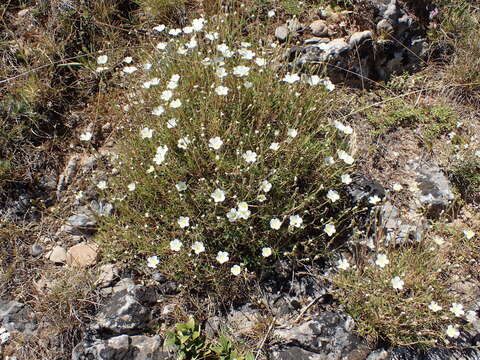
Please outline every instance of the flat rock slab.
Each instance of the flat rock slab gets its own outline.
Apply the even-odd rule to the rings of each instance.
[[[176,358],[162,348],[163,340],[158,336],[149,337],[142,335],[133,336],[121,335],[105,340],[97,339],[93,341],[83,341],[74,348],[72,355],[72,360],[162,360],[172,360]]]
[[[94,244],[87,244],[78,244],[72,247],[67,251],[66,256],[66,261],[69,266],[87,267],[95,264],[97,260],[97,249],[98,247]]]

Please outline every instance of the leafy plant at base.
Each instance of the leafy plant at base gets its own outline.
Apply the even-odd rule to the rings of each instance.
[[[175,348],[178,356],[178,360],[187,359],[185,360],[206,359],[211,352],[206,342],[205,337],[201,335],[199,324],[196,324],[194,319],[190,318],[186,323],[179,323],[175,325],[176,330],[167,332],[167,337],[165,341],[165,346]]]

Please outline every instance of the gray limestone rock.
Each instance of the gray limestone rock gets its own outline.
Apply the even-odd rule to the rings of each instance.
[[[32,245],[30,249],[30,254],[34,257],[40,256],[45,250],[43,246],[40,244],[35,243],[35,244]]]
[[[91,328],[99,332],[104,332],[118,334],[137,334],[148,327],[149,323],[152,319],[152,315],[150,306],[156,303],[156,294],[153,288],[135,285],[127,288],[114,294],[108,302],[99,312],[96,316],[93,324]]]
[[[75,347],[72,353],[72,360],[162,360],[173,359],[175,358],[162,348],[163,340],[158,336],[149,337],[142,335],[133,336],[121,335],[106,340],[96,339],[92,341],[83,341]]]
[[[275,335],[282,340],[283,345],[278,346],[271,351],[271,358],[278,360],[297,359],[340,360],[356,360],[365,359],[370,351],[368,346],[365,341],[353,333],[354,323],[351,318],[342,314],[330,312],[319,313],[317,318],[287,329],[278,329],[274,331]]]
[[[349,46],[352,48],[358,47],[366,41],[372,39],[373,35],[371,31],[367,30],[368,31],[357,32],[351,35],[351,36],[349,40]]]
[[[436,164],[420,161],[414,161],[409,163],[407,168],[414,172],[416,183],[418,189],[415,193],[417,199],[422,206],[426,207],[430,215],[437,214],[449,206],[454,197],[449,180],[442,171]]]
[[[0,324],[4,327],[9,331],[15,331],[24,333],[29,335],[34,334],[37,327],[37,323],[33,311],[26,305],[16,301],[0,301]]]

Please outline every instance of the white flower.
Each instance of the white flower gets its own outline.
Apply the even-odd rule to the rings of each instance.
[[[287,135],[292,138],[294,138],[298,135],[298,131],[296,129],[290,128],[289,128],[287,132]]]
[[[160,106],[155,107],[152,111],[151,114],[155,116],[161,116],[165,111],[164,107],[160,105]]]
[[[229,261],[229,253],[225,251],[219,251],[216,257],[216,260],[221,264],[222,264]]]
[[[176,252],[180,251],[183,245],[183,244],[179,239],[175,239],[171,241],[170,242],[170,248],[171,250]]]
[[[374,205],[379,203],[381,200],[381,198],[379,196],[375,195],[370,197],[369,196],[368,201],[369,203]]]
[[[295,74],[286,74],[284,78],[281,80],[284,82],[288,82],[286,83],[292,84],[300,80],[300,76],[298,74],[294,73]]]
[[[267,63],[267,61],[263,58],[256,58],[255,62],[258,66],[262,67],[266,65]]]
[[[350,266],[348,260],[344,259],[339,259],[337,263],[337,267],[342,270],[347,270]]]
[[[273,151],[277,151],[279,148],[279,143],[275,142],[270,145],[269,149]]]
[[[181,192],[186,190],[187,188],[187,184],[184,182],[178,182],[175,186],[178,192]]]
[[[480,150],[476,150],[478,151],[475,151],[474,155],[478,157],[480,157]]]
[[[315,86],[321,83],[321,80],[319,76],[318,75],[314,75],[307,78],[307,83],[312,86]]]
[[[331,91],[333,91],[335,89],[335,85],[328,79],[322,81],[324,86],[326,87],[326,90]]]
[[[97,183],[97,187],[101,190],[103,190],[107,189],[108,186],[106,181],[103,180]]]
[[[266,247],[262,248],[262,256],[264,257],[268,257],[272,255],[272,249],[269,247]]]
[[[378,254],[376,259],[375,264],[383,268],[390,263],[390,262],[386,255],[384,254]]]
[[[167,128],[172,129],[170,128],[175,128],[177,125],[177,120],[174,118],[173,118],[167,121]]]
[[[437,312],[442,310],[442,308],[437,302],[433,301],[428,305],[428,307],[429,309],[434,312]]]
[[[347,164],[349,165],[353,164],[354,160],[354,158],[344,151],[342,150],[338,150],[337,153],[338,157],[342,160]]]
[[[182,228],[185,228],[189,226],[189,217],[187,216],[180,216],[177,221],[178,225]]]
[[[475,236],[475,232],[474,232],[471,230],[464,230],[463,233],[465,237],[469,240],[471,239]]]
[[[256,54],[252,51],[248,49],[241,49],[239,50],[238,51],[239,55],[241,55],[241,58],[245,60],[252,60],[255,56]]]
[[[167,85],[167,88],[172,90],[177,88],[178,86],[178,82],[174,81],[169,81]]]
[[[247,150],[242,156],[244,160],[248,163],[254,163],[257,159],[257,155],[256,153],[251,151],[252,150]]]
[[[135,191],[136,187],[136,184],[135,183],[132,183],[128,184],[128,190],[132,192]]]
[[[153,130],[147,127],[143,129],[142,129],[140,133],[142,139],[144,139],[148,138],[148,139],[152,138],[153,134]]]
[[[270,220],[270,227],[275,230],[279,230],[281,226],[282,223],[280,219],[276,218],[274,218]]]
[[[222,79],[222,78],[227,76],[228,74],[226,70],[222,67],[219,67],[216,71],[216,76]]]
[[[130,64],[133,60],[134,59],[130,56],[128,56],[124,58],[123,61],[124,62],[128,64]]]
[[[143,68],[145,71],[149,71],[151,69],[152,65],[151,63],[145,63],[144,65],[143,63]]]
[[[183,30],[178,28],[176,29],[170,29],[168,32],[169,35],[175,36],[179,35],[182,31]]]
[[[463,309],[463,305],[459,303],[452,303],[452,305],[449,310],[456,316],[459,317],[463,316],[465,314]]]
[[[168,150],[168,148],[165,144],[164,146],[161,146],[157,147],[156,155],[155,156],[153,161],[158,165],[162,164],[164,162],[166,154]]]
[[[194,30],[195,31],[197,32],[202,30],[206,21],[206,20],[202,18],[199,18],[192,20],[192,26]]]
[[[152,86],[151,81],[147,81],[142,84],[142,88],[144,88],[148,89]]]
[[[152,166],[150,166],[146,171],[147,174],[151,173],[155,171],[155,168]]]
[[[172,74],[171,79],[170,77],[170,81],[175,82],[179,82],[179,81],[181,77],[179,74]]]
[[[391,281],[392,287],[397,290],[402,290],[404,285],[404,281],[400,279],[401,278],[397,276],[391,279]]]
[[[186,45],[186,46],[188,49],[192,49],[196,47],[197,47],[198,43],[194,35],[190,40]]]
[[[229,50],[229,49],[228,45],[227,45],[223,43],[216,46],[216,47],[218,51],[222,53]]]
[[[262,202],[266,201],[267,198],[266,197],[264,194],[261,194],[257,196],[257,200],[260,202]]]
[[[336,234],[336,229],[334,224],[329,223],[324,226],[324,231],[330,238],[335,232]]]
[[[97,58],[97,63],[98,65],[102,65],[106,64],[108,60],[108,56],[106,55],[102,55]]]
[[[152,29],[159,32],[163,32],[165,30],[166,26],[162,24],[156,26]]]
[[[239,202],[237,208],[238,208],[237,213],[239,218],[246,219],[244,220],[248,219],[251,214],[251,212],[248,208],[248,204],[245,202]]]
[[[402,190],[403,188],[401,184],[395,183],[392,187],[394,191],[398,192]]]
[[[90,141],[93,135],[91,132],[87,131],[83,133],[79,137],[81,141]]]
[[[329,156],[327,157],[325,157],[324,162],[327,165],[333,165],[335,163],[335,159],[334,161],[333,157]]]
[[[303,221],[303,219],[298,215],[291,215],[289,218],[290,226],[296,227],[298,228],[302,225]]]
[[[230,270],[231,272],[234,276],[238,276],[241,272],[241,267],[238,265],[233,265]]]
[[[350,175],[348,174],[343,174],[342,176],[341,174],[341,179],[342,183],[346,184],[350,184],[352,181],[352,179]]]
[[[267,15],[269,18],[274,17],[276,13],[275,12],[274,10],[269,10],[271,11],[268,11]]]
[[[353,128],[338,121],[334,121],[333,123],[336,128],[340,131],[348,135],[351,135],[353,132]]]
[[[328,199],[334,203],[340,199],[340,196],[337,191],[333,190],[329,190],[326,196],[327,196]]]
[[[215,150],[216,150],[220,149],[223,144],[223,142],[220,137],[214,137],[209,140],[209,147]]]
[[[239,211],[244,211],[248,210],[248,204],[245,202],[242,202],[238,203],[237,207]]]
[[[170,90],[166,90],[164,91],[163,91],[160,97],[161,99],[165,101],[169,101],[173,96],[173,92]]]
[[[135,66],[128,66],[124,67],[122,71],[125,73],[130,74],[137,71],[139,69]]]
[[[180,148],[186,150],[191,142],[191,140],[187,137],[180,138],[177,143],[178,148]]]
[[[177,99],[175,100],[170,103],[170,107],[175,109],[180,107],[182,104],[181,100],[179,99]]]
[[[460,333],[457,327],[456,326],[448,325],[447,330],[445,332],[448,337],[454,338],[458,338],[460,335]]]
[[[439,246],[440,246],[444,245],[445,241],[442,237],[438,236],[436,236],[432,239],[433,241],[433,242]]]
[[[216,86],[215,93],[216,91],[217,95],[222,96],[226,96],[228,94],[229,90],[229,88],[224,86],[218,86],[217,88]]]
[[[266,193],[270,191],[272,187],[272,184],[266,180],[263,180],[260,186],[260,190],[265,192]]]
[[[156,45],[156,49],[161,50],[165,50],[167,48],[168,44],[169,43],[163,42],[161,42]]]
[[[191,247],[192,249],[197,255],[205,251],[205,247],[203,243],[198,241],[197,241],[193,243]]]
[[[193,27],[189,26],[187,26],[182,29],[183,33],[188,34],[192,33],[193,31]]]
[[[218,39],[219,37],[219,36],[218,32],[209,32],[205,34],[205,38],[208,40],[213,41]]]
[[[247,88],[251,88],[253,87],[253,83],[247,81],[244,83],[244,87]]]
[[[248,75],[250,70],[250,68],[242,65],[238,65],[240,66],[236,66],[233,70],[233,74],[239,77],[243,77]]]
[[[101,72],[105,71],[109,69],[108,67],[97,67],[95,71],[97,72]]]
[[[147,258],[147,266],[151,268],[156,268],[159,263],[160,262],[158,257],[156,256],[152,256]]]
[[[237,210],[234,208],[233,208],[229,210],[226,215],[227,217],[230,222],[235,222],[239,218]]]
[[[215,203],[222,202],[225,200],[225,192],[222,190],[218,188],[210,195],[212,199],[213,199]]]

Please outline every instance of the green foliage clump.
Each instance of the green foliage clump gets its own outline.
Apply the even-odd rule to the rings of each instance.
[[[253,355],[247,351],[244,355],[235,348],[230,340],[225,336],[221,336],[217,344],[210,341],[201,333],[200,325],[195,322],[194,318],[190,318],[187,322],[176,324],[176,331],[168,331],[166,335],[165,346],[175,349],[178,360],[194,360],[198,359],[207,360],[254,360]]]
[[[450,172],[450,177],[462,195],[463,199],[469,202],[480,203],[480,161],[478,157],[472,156],[464,161],[454,164]]]
[[[411,104],[405,100],[401,99],[397,99],[389,102],[382,108],[380,112],[376,110],[372,110],[367,113],[367,117],[369,121],[374,127],[373,134],[378,136],[402,128],[415,128],[420,127],[422,131],[422,138],[425,142],[430,143],[435,139],[455,129],[458,120],[458,116],[450,107],[439,105],[429,107]]]

